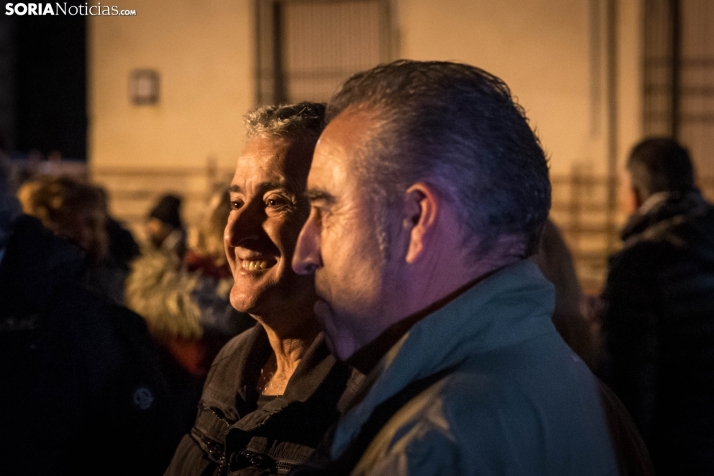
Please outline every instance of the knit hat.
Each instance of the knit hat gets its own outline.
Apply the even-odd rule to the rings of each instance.
[[[149,212],[149,217],[158,219],[176,229],[179,229],[183,227],[180,215],[181,203],[181,198],[171,194],[163,195],[154,208]]]

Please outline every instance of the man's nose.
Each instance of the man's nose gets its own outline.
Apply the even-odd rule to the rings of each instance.
[[[314,211],[311,211],[310,215],[303,227],[298,238],[292,262],[292,267],[295,272],[302,275],[306,275],[313,274],[318,268],[322,267],[321,252],[320,230],[316,222]]]
[[[245,205],[239,209],[230,211],[224,233],[224,240],[226,245],[232,247],[239,247],[243,242],[256,239],[261,235],[263,223],[266,218],[265,214],[260,212],[257,207]]]

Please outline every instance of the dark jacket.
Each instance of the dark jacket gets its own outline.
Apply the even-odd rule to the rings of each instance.
[[[168,388],[158,369],[145,324],[139,316],[96,295],[78,284],[83,261],[78,249],[56,237],[33,218],[24,215],[17,220],[0,265],[0,433],[0,471],[3,475],[78,474],[87,473],[147,475],[162,474],[183,431],[168,395]]]
[[[704,201],[697,190],[686,194],[664,194],[650,200],[630,219],[623,232],[624,249],[611,258],[608,279],[604,294],[605,306],[603,329],[606,355],[601,374],[606,382],[620,398],[634,418],[649,449],[658,475],[679,474],[714,474],[714,414],[711,410],[714,402],[714,207]]]
[[[205,384],[195,424],[189,435],[185,435],[166,474],[193,476],[216,474],[286,474],[292,466],[305,461],[329,428],[343,412],[362,377],[330,355],[322,335],[318,336],[306,353],[292,377],[284,394],[258,408],[256,385],[261,367],[272,352],[263,326],[257,325],[251,329],[232,339],[221,351],[214,362]]]

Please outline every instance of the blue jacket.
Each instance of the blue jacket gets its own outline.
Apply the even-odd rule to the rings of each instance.
[[[521,261],[504,268],[478,283],[442,308],[418,322],[385,356],[366,380],[373,382],[365,397],[338,423],[330,450],[332,458],[338,457],[356,436],[376,406],[404,388],[408,383],[455,365],[455,370],[421,393],[398,411],[382,428],[357,464],[352,474],[417,475],[447,474],[500,475],[617,475],[618,471],[595,377],[558,335],[551,320],[554,304],[554,289],[531,261]]]

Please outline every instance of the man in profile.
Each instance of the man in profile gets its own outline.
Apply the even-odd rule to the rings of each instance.
[[[650,451],[658,475],[683,474],[714,474],[714,414],[711,410],[714,398],[714,209],[695,187],[693,166],[687,150],[675,141],[667,138],[649,138],[634,146],[627,163],[631,197],[634,210],[622,232],[624,248],[612,257],[604,297],[603,331],[606,355],[601,375],[630,411]]]
[[[551,192],[545,155],[523,112],[501,80],[477,68],[457,63],[399,61],[352,76],[328,104],[328,124],[318,143],[308,179],[311,214],[301,232],[292,266],[298,273],[314,275],[318,300],[315,308],[334,354],[368,374],[359,399],[337,426],[328,449],[332,473],[400,475],[425,474],[611,475],[619,473],[595,377],[559,336],[551,320],[554,306],[554,289],[528,257],[533,253],[550,208]]]

